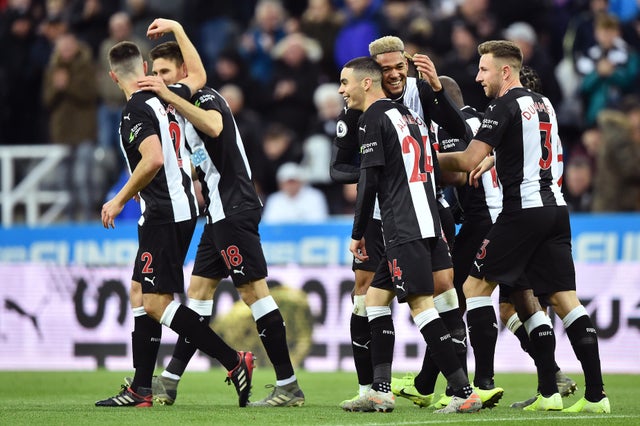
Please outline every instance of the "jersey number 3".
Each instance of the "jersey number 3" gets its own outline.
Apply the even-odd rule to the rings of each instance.
[[[540,142],[541,142],[542,154],[539,163],[540,167],[544,170],[548,170],[551,166],[553,157],[551,136],[552,130],[552,124],[547,122],[540,122],[539,125],[540,133],[541,137]]]

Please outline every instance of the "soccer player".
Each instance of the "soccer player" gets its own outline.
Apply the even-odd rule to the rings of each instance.
[[[386,95],[394,100],[419,110],[421,117],[439,122],[461,137],[468,133],[465,124],[457,109],[448,98],[439,81],[433,63],[424,55],[417,55],[418,62],[425,64],[423,69],[426,80],[408,77],[408,63],[404,53],[404,44],[398,37],[386,36],[373,41],[369,47],[372,57],[384,65],[382,86]],[[350,324],[352,347],[359,384],[359,393],[352,400],[358,399],[370,388],[372,377],[371,364],[368,344],[370,336],[364,305],[364,296],[373,278],[376,266],[384,250],[380,228],[379,212],[376,208],[371,224],[367,226],[365,238],[369,259],[363,262],[354,257],[353,268],[355,273],[354,308]],[[435,284],[436,306],[446,326],[453,334],[457,355],[466,372],[466,329],[456,302],[452,280],[453,270],[446,240],[442,238],[433,254],[432,262]],[[359,176],[359,148],[357,138],[357,121],[361,112],[351,109],[345,109],[339,118],[331,167],[332,179],[342,183],[356,183]],[[395,394],[406,398],[423,407],[431,404],[433,398],[432,391],[423,396],[415,389],[411,375],[411,384],[394,378],[392,384]],[[488,407],[492,405],[490,400],[501,397],[499,388],[494,391],[478,391]],[[433,378],[434,385],[438,373],[438,369],[432,369],[434,363],[427,357],[428,382]],[[454,225],[452,217],[448,229],[451,237],[448,241],[453,241]],[[450,212],[439,202],[438,207],[442,217]],[[345,400],[340,405],[350,404],[350,400]],[[435,163],[436,172],[438,176],[438,167]]]
[[[365,302],[371,333],[371,353],[374,374],[372,388],[363,396],[344,408],[350,411],[392,411],[395,406],[395,397],[391,391],[391,369],[394,341],[394,329],[389,304],[396,295],[399,301],[408,303],[414,321],[431,349],[431,354],[455,392],[450,404],[437,413],[476,412],[483,406],[480,398],[472,389],[465,372],[456,355],[450,335],[434,306],[433,297],[434,288],[431,267],[431,252],[438,242],[441,232],[437,208],[431,149],[427,126],[422,118],[404,106],[388,99],[382,89],[382,69],[374,59],[362,57],[348,62],[342,69],[339,90],[346,100],[347,107],[364,111],[358,125],[362,160],[350,252],[360,260],[367,260],[367,254],[363,235],[371,217],[377,195],[380,205],[386,253],[367,292]]]
[[[234,383],[241,407],[247,404],[252,381],[253,354],[249,352],[238,352],[228,346],[208,325],[199,314],[174,300],[174,293],[184,292],[183,263],[194,231],[198,209],[191,179],[189,157],[183,156],[184,132],[183,119],[170,107],[151,92],[140,91],[139,81],[144,79],[147,67],[136,44],[124,41],[115,45],[109,52],[110,75],[123,91],[127,100],[120,125],[121,143],[132,175],[121,190],[102,207],[102,223],[105,228],[115,228],[115,220],[127,201],[140,194],[142,213],[138,228],[139,247],[135,262],[130,294],[134,315],[134,330],[132,334],[133,363],[135,374],[131,383],[123,386],[118,395],[96,402],[96,406],[111,407],[151,407],[153,403],[151,384],[162,333],[162,325],[167,326],[208,355],[219,360],[229,372],[227,380]],[[148,28],[148,36],[153,39],[169,32],[173,33],[191,70],[189,75],[176,90],[183,97],[191,97],[191,90],[201,88],[206,80],[206,73],[195,48],[187,37],[181,25],[175,21],[156,18]]]
[[[460,202],[463,219],[452,254],[454,267],[454,284],[459,295],[461,309],[467,309],[462,288],[474,261],[477,250],[499,214],[502,207],[502,191],[495,173],[495,168],[489,173],[484,173],[475,185],[466,185],[466,177],[457,190],[457,198]],[[522,348],[532,356],[529,350],[529,338],[511,300],[507,286],[500,286],[500,320],[519,340]],[[470,107],[465,106],[460,88],[454,80],[442,75],[440,80],[452,99],[461,110],[474,134],[479,130],[483,114]],[[473,353],[476,358],[476,376],[484,374],[493,375],[493,369],[486,367],[493,365],[493,354],[483,352],[481,347]],[[450,146],[449,152],[464,151],[468,143],[449,136],[444,129],[438,128],[437,139],[441,146]],[[523,67],[519,73],[523,86],[535,92],[540,92],[540,80],[535,71],[528,67]],[[576,388],[576,383],[562,372],[556,364],[556,382],[563,397],[572,394]],[[529,306],[538,306],[537,300],[529,288],[521,295]],[[511,404],[513,408],[529,405],[533,400],[522,401]]]
[[[482,85],[487,96],[493,99],[487,107],[480,129],[464,152],[442,154],[439,158],[443,169],[470,172],[493,150],[495,154],[496,174],[503,187],[503,205],[501,213],[478,249],[470,274],[463,286],[468,308],[467,320],[472,331],[470,338],[495,344],[491,336],[496,320],[490,297],[497,284],[513,287],[510,291],[518,290],[524,276],[537,296],[548,299],[562,321],[585,376],[585,397],[564,411],[575,412],[610,412],[609,400],[604,393],[596,332],[589,316],[576,295],[575,272],[571,251],[571,235],[568,210],[557,182],[562,170],[556,150],[560,147],[555,110],[546,97],[522,88],[519,75],[522,64],[522,53],[515,43],[502,40],[483,42],[477,49],[481,56],[476,80]],[[549,319],[540,309],[523,323],[529,335],[538,371],[538,395],[535,401],[523,409],[532,411],[563,410],[563,404],[555,378],[555,338]]]
[[[283,317],[267,286],[267,266],[260,242],[259,227],[262,205],[254,186],[242,139],[226,100],[215,90],[205,87],[196,92],[189,102],[165,86],[177,83],[190,74],[177,43],[169,42],[157,46],[150,53],[155,77],[148,77],[140,82],[140,87],[154,91],[186,118],[186,143],[200,183],[207,222],[202,233],[188,290],[189,306],[203,317],[209,324],[213,305],[213,295],[221,280],[230,276],[242,299],[251,309],[259,335],[276,373],[276,385],[268,396],[259,401],[250,402],[249,406],[270,407],[303,405],[305,400],[296,378],[289,354]],[[176,400],[178,382],[197,348],[182,337],[176,344],[172,359],[160,376],[154,379],[153,387],[155,400],[170,406]]]
[[[427,55],[416,54],[410,59],[422,78],[408,77],[409,64],[404,51],[404,43],[398,37],[386,36],[373,41],[369,47],[370,55],[381,65],[383,72],[383,80],[382,85],[386,95],[396,102],[400,102],[417,113],[427,123],[435,122],[446,128],[450,135],[467,140],[471,139],[471,132],[457,107],[451,100],[439,79],[434,64]],[[447,328],[451,332],[457,356],[466,373],[466,328],[460,310],[453,283],[453,269],[448,245],[453,243],[455,228],[453,217],[440,191],[438,191],[438,212],[445,239],[441,238],[432,254],[432,267],[434,275],[435,295],[434,300],[436,308]],[[409,399],[420,406],[429,406],[433,399],[433,390],[438,373],[436,365],[428,355],[421,369],[422,373],[415,377],[409,376],[404,379],[394,379],[391,385],[395,394]],[[477,376],[474,380],[475,390],[480,396],[485,407],[493,407],[503,395],[503,389],[494,385],[492,376],[489,380],[481,380]],[[437,159],[434,154],[433,158],[437,187],[442,185]],[[445,398],[444,404],[448,404],[448,398]],[[450,388],[447,393],[452,396]]]

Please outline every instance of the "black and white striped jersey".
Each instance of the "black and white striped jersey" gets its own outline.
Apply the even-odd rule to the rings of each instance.
[[[164,165],[149,184],[140,191],[140,202],[142,214],[138,224],[161,224],[189,220],[197,217],[199,213],[193,183],[191,179],[191,164],[184,146],[184,119],[169,105],[160,100],[153,92],[139,91],[133,94],[123,109],[119,130],[121,141],[121,147],[130,171],[134,170],[142,158],[138,149],[141,142],[146,138],[154,134],[158,136],[161,142],[164,159]],[[173,91],[186,98],[190,95],[188,88],[172,87]]]
[[[545,206],[566,206],[559,184],[563,170],[561,145],[558,133],[556,114],[549,100],[539,94],[520,87],[510,90],[502,96],[493,100],[487,107],[481,126],[475,138],[494,147],[496,168],[497,175],[503,187],[503,212]]]
[[[188,148],[191,153],[191,160],[195,167],[202,187],[202,191],[205,202],[205,213],[208,223],[215,223],[231,215],[250,209],[261,208],[262,204],[256,191],[252,179],[252,174],[241,136],[231,111],[225,99],[215,90],[205,87],[193,95],[191,102],[195,105],[206,110],[216,110],[222,115],[223,129],[219,136],[215,138],[209,136],[200,131],[187,121],[186,126],[186,140]]]
[[[376,188],[380,205],[385,243],[389,247],[419,239],[440,236],[441,232],[436,197],[431,144],[427,125],[419,115],[403,105],[387,99],[382,99],[373,103],[363,114],[359,123],[359,131],[362,169],[375,168],[380,174]]]
[[[467,185],[457,188],[458,197],[466,220],[475,221],[483,219],[490,219],[494,224],[502,208],[502,188],[496,172],[495,166],[481,176],[478,187]],[[473,133],[476,134],[480,127],[484,115],[470,106],[464,106],[461,111]]]

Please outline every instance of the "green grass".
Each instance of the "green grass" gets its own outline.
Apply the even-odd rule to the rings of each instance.
[[[347,413],[336,407],[340,401],[353,396],[357,387],[355,373],[321,373],[297,372],[299,381],[306,395],[306,405],[299,408],[238,408],[234,388],[224,383],[225,372],[217,368],[208,372],[189,372],[182,379],[176,404],[172,406],[155,406],[150,409],[112,408],[96,408],[93,401],[116,394],[124,376],[131,373],[101,371],[93,372],[0,372],[0,425],[202,425],[206,424],[251,425],[384,425],[458,424],[507,425],[588,425],[640,425],[640,375],[605,375],[605,382],[613,413],[609,415],[525,412],[509,408],[509,403],[530,397],[535,386],[535,376],[528,374],[496,374],[496,383],[505,388],[505,395],[499,407],[469,415],[435,415],[428,409],[421,409],[400,398],[393,413]],[[263,386],[273,381],[273,374],[268,368],[255,371],[253,390],[254,399],[263,398],[268,392]],[[565,406],[575,402],[583,393],[582,378],[579,374],[572,374],[579,384],[578,395],[565,399]],[[437,389],[441,390],[444,386],[440,382]]]

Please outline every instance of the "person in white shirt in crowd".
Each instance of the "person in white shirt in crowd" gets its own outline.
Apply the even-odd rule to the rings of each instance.
[[[297,163],[289,162],[282,165],[277,171],[278,191],[272,194],[267,198],[262,218],[262,223],[297,223],[322,222],[329,217],[326,198],[322,192],[306,183],[304,177],[304,169]]]

